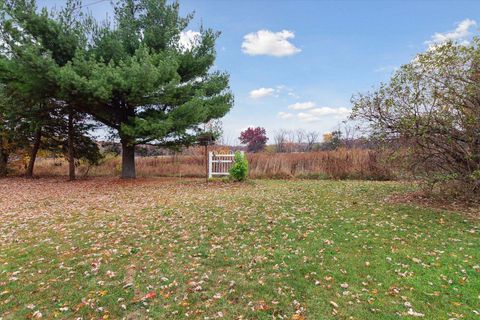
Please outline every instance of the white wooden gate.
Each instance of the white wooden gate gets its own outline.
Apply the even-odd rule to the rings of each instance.
[[[234,154],[216,154],[213,152],[209,152],[208,163],[208,177],[211,178],[214,176],[222,176],[229,175],[229,171],[232,166],[234,162]],[[242,153],[243,155],[243,150]]]

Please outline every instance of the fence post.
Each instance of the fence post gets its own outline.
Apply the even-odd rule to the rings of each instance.
[[[208,177],[209,179],[212,178],[212,170],[213,162],[212,164],[213,157],[213,153],[210,151],[208,154]]]

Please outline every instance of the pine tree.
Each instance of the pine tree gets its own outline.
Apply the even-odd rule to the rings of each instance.
[[[193,142],[202,125],[210,120],[223,117],[230,109],[234,99],[228,88],[228,74],[211,71],[216,56],[215,42],[220,33],[204,28],[190,41],[179,41],[193,16],[180,17],[178,3],[167,4],[166,0],[121,0],[114,6],[115,14],[114,23],[95,23],[88,17],[72,19],[80,7],[78,1],[70,0],[63,14],[53,15],[46,10],[37,11],[33,0],[3,0],[1,10],[3,40],[9,45],[9,52],[3,54],[0,70],[2,81],[12,88],[11,92],[30,102],[29,105],[48,112],[48,107],[60,100],[65,106],[65,111],[70,112],[71,108],[81,114],[88,114],[117,132],[122,145],[122,178],[135,178],[135,145],[149,143],[168,146],[189,144]],[[41,120],[36,131],[37,137],[41,137]]]
[[[233,103],[233,96],[228,90],[228,74],[210,71],[215,60],[215,41],[220,34],[209,29],[201,29],[199,34],[189,43],[183,45],[180,41],[181,34],[189,24],[192,16],[180,17],[178,3],[168,4],[163,0],[121,0],[115,7],[115,23],[111,26],[107,24],[97,25],[92,30],[91,41],[85,50],[78,50],[73,60],[60,70],[59,80],[67,100],[78,110],[90,114],[97,120],[117,131],[122,145],[122,178],[135,178],[135,165],[134,161],[135,145],[149,143],[167,146],[192,143],[204,123],[224,116],[230,109]]]
[[[38,11],[34,1],[9,0],[11,1],[0,1],[1,26],[2,43],[0,61],[0,79],[3,84],[2,93],[9,99],[9,104],[4,104],[4,116],[23,124],[20,131],[18,125],[14,130],[23,132],[29,142],[29,162],[26,173],[27,177],[32,177],[37,152],[42,148],[57,150],[68,155],[70,165],[69,176],[70,180],[75,179],[75,154],[88,155],[90,161],[95,161],[99,156],[98,147],[88,135],[91,125],[85,122],[86,114],[77,111],[64,100],[61,94],[61,87],[57,80],[59,69],[73,59],[76,51],[86,45],[84,25],[88,25],[89,18],[83,19],[78,10],[81,6],[81,0],[69,0],[64,9],[54,15],[45,10]],[[64,153],[66,144],[68,151]]]

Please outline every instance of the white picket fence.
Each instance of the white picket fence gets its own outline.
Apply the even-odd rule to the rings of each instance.
[[[234,162],[234,154],[216,154],[213,152],[209,152],[208,159],[208,177],[211,178],[214,176],[229,176],[229,171],[232,166]],[[243,155],[244,153],[242,150],[241,152]]]

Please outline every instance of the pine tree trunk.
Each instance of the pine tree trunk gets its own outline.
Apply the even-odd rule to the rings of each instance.
[[[122,149],[122,169],[121,178],[124,179],[135,179],[136,177],[135,166],[135,145],[131,143],[129,139],[121,139]]]
[[[3,149],[1,145],[0,146],[0,177],[4,177],[7,175],[8,153]]]
[[[76,176],[75,175],[75,169],[74,148],[74,131],[73,118],[73,114],[72,110],[70,110],[68,118],[68,151],[69,173],[69,181],[71,181],[75,180]]]
[[[42,134],[42,127],[38,128],[35,134],[34,144],[32,149],[30,155],[29,161],[26,173],[26,177],[31,178],[33,177],[33,171],[36,158],[40,145]]]

